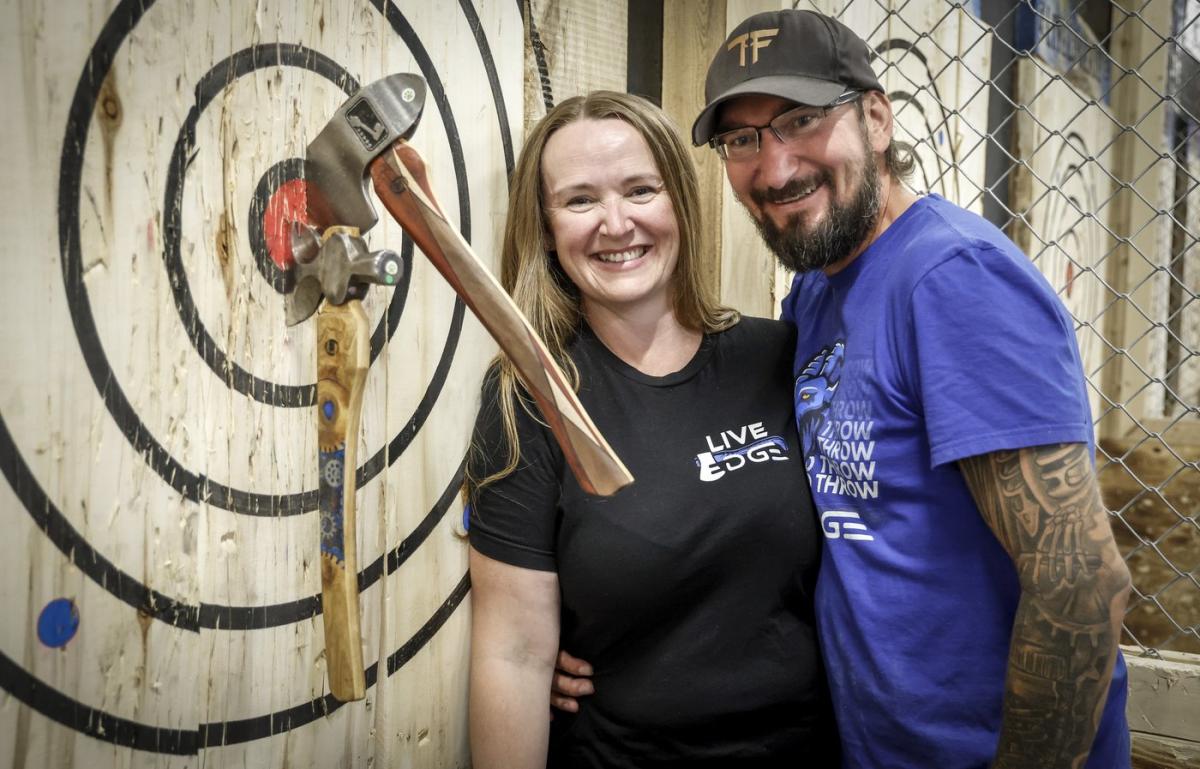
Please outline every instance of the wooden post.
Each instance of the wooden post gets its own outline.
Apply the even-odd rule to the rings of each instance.
[[[1030,55],[1014,61],[1013,100],[1023,107],[1012,118],[1012,152],[1015,159],[1009,189],[1009,208],[1016,214],[1007,233],[1043,274],[1078,325],[1077,340],[1085,375],[1097,385],[1088,389],[1093,422],[1109,409],[1098,390],[1102,370],[1112,354],[1102,335],[1110,296],[1105,281],[1115,244],[1109,235],[1110,219],[1114,213],[1113,182],[1104,168],[1113,161],[1112,144],[1118,132],[1103,91],[1109,80],[1110,69],[1106,57],[1079,54],[1085,44],[1100,49],[1089,27],[1072,17],[1066,4],[1045,6],[1047,14],[1061,14],[1070,26],[1038,28]]]
[[[665,0],[663,7],[663,46],[662,107],[672,118],[689,146],[691,125],[704,105],[704,80],[709,64],[727,35],[726,0]],[[722,161],[710,147],[691,148],[699,182],[702,248],[699,252],[703,259],[702,274],[707,285],[720,295],[721,291],[722,254],[719,247],[722,242],[722,205],[726,183]]]
[[[751,217],[736,199],[728,183],[722,183],[720,281],[721,279],[721,301],[749,315],[771,317],[778,317],[781,295],[777,295],[775,275],[776,261],[774,256],[762,241]],[[791,3],[778,0],[726,0],[726,34],[748,17],[757,13],[791,7]]]
[[[774,257],[763,243],[751,219],[734,197],[726,181],[722,162],[709,147],[693,149],[700,186],[703,243],[709,246],[704,266],[704,278],[717,292],[722,302],[750,315],[776,317],[779,313]],[[691,126],[705,103],[704,82],[709,64],[720,49],[729,31],[746,18],[757,13],[791,6],[778,0],[665,0],[664,5],[663,82],[663,107],[672,117],[689,143]]]
[[[1151,380],[1164,376],[1165,333],[1152,319],[1166,317],[1166,277],[1156,271],[1167,264],[1170,241],[1169,219],[1158,211],[1170,209],[1168,198],[1175,163],[1165,152],[1165,95],[1170,47],[1161,43],[1171,32],[1171,3],[1164,2],[1143,3],[1136,0],[1114,0],[1111,54],[1119,67],[1134,69],[1137,75],[1114,70],[1113,110],[1120,125],[1127,128],[1117,140],[1111,169],[1121,187],[1114,202],[1113,228],[1120,241],[1114,255],[1108,258],[1108,283],[1116,293],[1105,315],[1104,336],[1115,349],[1113,360],[1104,368],[1101,389],[1116,405],[1102,421],[1098,437],[1115,437],[1139,429],[1138,423],[1149,417],[1162,416],[1163,388]]]

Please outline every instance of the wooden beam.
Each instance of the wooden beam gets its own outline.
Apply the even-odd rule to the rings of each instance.
[[[614,0],[595,2],[591,0],[523,0],[525,10],[526,52],[527,72],[538,72],[536,77],[527,77],[525,85],[525,128],[529,128],[548,111],[547,98],[556,104],[570,97],[600,89],[624,91],[627,85],[627,3]]]
[[[1166,651],[1159,651],[1160,658],[1141,657],[1137,647],[1123,647],[1127,666],[1129,691],[1126,712],[1131,732],[1134,769],[1178,769],[1200,766],[1200,655]]]
[[[662,106],[675,122],[689,145],[691,124],[704,106],[704,79],[712,56],[724,40],[726,33],[726,0],[664,0],[663,7],[662,88]],[[720,294],[722,286],[721,277],[722,190],[725,184],[723,168],[720,159],[707,147],[691,149],[697,170],[700,193],[702,275],[707,285]]]
[[[1133,731],[1132,736],[1132,769],[1193,769],[1200,765],[1200,743],[1157,736]]]
[[[721,300],[749,315],[771,317],[779,317],[779,298],[776,294],[776,259],[763,242],[751,217],[734,197],[727,183],[722,182]],[[727,0],[725,7],[726,34],[747,18],[757,13],[791,7],[791,3],[784,0]],[[710,57],[718,48],[713,47]]]
[[[1127,705],[1127,715],[1131,730],[1191,742],[1200,748],[1200,655],[1177,652],[1159,651],[1160,658],[1134,656],[1138,650],[1127,646],[1124,650],[1128,672],[1129,694]]]
[[[1158,209],[1167,209],[1175,163],[1165,152],[1165,121],[1169,47],[1161,43],[1171,32],[1171,3],[1145,3],[1138,0],[1116,0],[1113,5],[1111,54],[1116,62],[1112,107],[1119,124],[1134,129],[1123,133],[1114,145],[1115,152],[1106,152],[1099,162],[1110,167],[1122,189],[1115,198],[1110,222],[1116,236],[1127,239],[1106,260],[1108,285],[1118,294],[1104,316],[1103,337],[1119,352],[1102,372],[1101,390],[1118,405],[1100,422],[1100,437],[1122,435],[1146,417],[1162,417],[1163,388],[1152,380],[1164,374],[1164,329],[1155,327],[1153,319],[1166,316],[1165,274],[1155,272],[1164,265],[1171,241]],[[1137,75],[1121,75],[1121,66],[1135,70]]]

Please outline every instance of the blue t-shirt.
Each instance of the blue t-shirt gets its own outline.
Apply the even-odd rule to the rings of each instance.
[[[991,224],[933,194],[917,201],[848,267],[830,278],[819,271],[798,275],[783,306],[784,317],[798,326],[794,401],[808,475],[826,541],[816,595],[817,618],[847,767],[930,767],[964,769],[987,766],[997,749],[1011,629],[1021,590],[1012,561],[982,519],[955,461],[998,450],[1057,443],[1093,443],[1089,406],[1071,319],[1048,284],[1026,256]],[[1124,769],[1130,766],[1124,661],[1118,656],[1106,707],[1087,768]]]

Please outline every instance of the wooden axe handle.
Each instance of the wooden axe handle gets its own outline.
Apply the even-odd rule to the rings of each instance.
[[[355,503],[358,433],[364,386],[369,362],[369,326],[360,300],[350,300],[339,306],[326,301],[317,313],[318,343],[317,411],[319,454],[319,493],[322,605],[328,675],[331,694],[341,701],[364,699],[366,687],[361,644],[356,545],[356,507]]]
[[[539,406],[580,486],[590,494],[610,495],[634,480],[595,426],[544,345],[511,298],[454,227],[445,218],[437,204],[427,180],[424,162],[407,141],[399,140],[369,166],[377,195],[391,214],[464,301],[505,352]]]

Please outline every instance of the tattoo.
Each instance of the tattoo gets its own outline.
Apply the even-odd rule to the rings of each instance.
[[[1015,562],[1023,592],[1015,619],[1009,659],[1000,743],[994,767],[1082,767],[1086,761],[1107,694],[1129,576],[1114,543],[1086,446],[1079,443],[991,453],[964,460],[959,464],[983,518]]]

